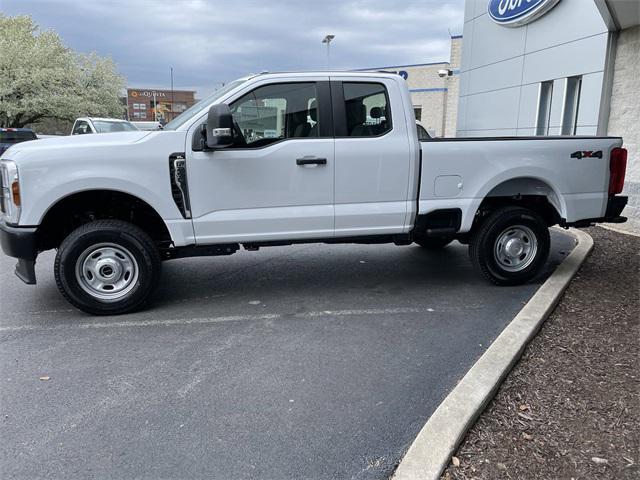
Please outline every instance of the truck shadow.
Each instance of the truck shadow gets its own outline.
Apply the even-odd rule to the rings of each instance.
[[[438,251],[429,251],[416,246],[398,247],[391,245],[309,245],[290,247],[274,247],[262,249],[258,252],[240,252],[230,257],[219,257],[207,259],[189,259],[166,263],[162,281],[154,304],[159,307],[176,301],[209,300],[216,304],[230,304],[257,301],[273,304],[309,303],[325,306],[336,302],[359,306],[389,302],[418,303],[428,301],[430,294],[450,290],[454,296],[463,292],[496,290],[473,269],[467,253],[467,247],[456,243]],[[552,255],[543,275],[531,284],[541,283],[560,261]]]

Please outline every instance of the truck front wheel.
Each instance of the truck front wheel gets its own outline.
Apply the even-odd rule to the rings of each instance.
[[[525,283],[536,276],[545,263],[549,255],[550,241],[549,231],[546,223],[542,217],[534,211],[524,208],[510,206],[501,208],[491,213],[472,233],[469,245],[470,258],[477,269],[494,284],[501,285],[517,285]]]
[[[63,296],[74,306],[88,313],[98,315],[116,315],[133,311],[141,307],[147,302],[158,283],[161,267],[161,262],[158,250],[153,241],[145,232],[136,226],[120,220],[98,220],[83,225],[72,232],[62,243],[56,255],[54,270],[57,285]]]

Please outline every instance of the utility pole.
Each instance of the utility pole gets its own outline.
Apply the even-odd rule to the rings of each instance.
[[[328,71],[331,67],[330,60],[330,45],[331,41],[336,37],[332,34],[328,34],[323,38],[322,43],[326,44],[327,48],[327,67]]]

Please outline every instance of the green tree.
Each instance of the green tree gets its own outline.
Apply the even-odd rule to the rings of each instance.
[[[20,127],[49,119],[70,121],[79,116],[94,116],[121,117],[124,112],[124,107],[118,98],[125,85],[123,77],[118,74],[111,58],[103,58],[93,53],[88,55],[79,54],[64,46],[59,36],[54,31],[41,31],[29,16],[10,17],[0,14],[0,127]]]

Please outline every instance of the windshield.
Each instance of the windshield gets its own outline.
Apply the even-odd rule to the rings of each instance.
[[[100,120],[94,120],[93,123],[94,127],[98,133],[107,133],[129,131],[136,131],[138,130],[135,126],[128,122],[120,122]]]
[[[214,92],[214,93],[198,102],[183,112],[178,116],[163,127],[163,130],[175,130],[201,112],[203,108],[204,108],[233,89],[245,82],[246,78],[241,80],[237,80],[229,83]]]

